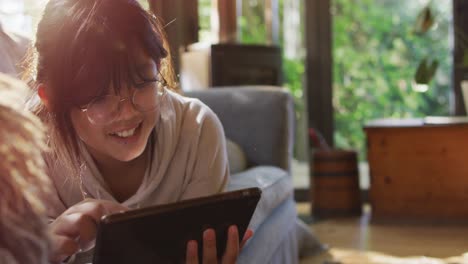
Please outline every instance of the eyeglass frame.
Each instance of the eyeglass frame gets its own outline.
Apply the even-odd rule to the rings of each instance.
[[[153,111],[157,109],[158,105],[153,109],[144,111],[138,109],[138,106],[134,103],[134,98],[138,90],[137,88],[133,88],[134,90],[131,96],[128,96],[124,98],[120,98],[120,99],[117,104],[117,110],[119,114],[121,110],[121,103],[126,100],[131,99],[130,101],[134,109],[141,113],[149,112]],[[111,120],[104,124],[101,124],[92,120],[93,119],[89,117],[88,110],[93,103],[100,98],[102,98],[108,96],[114,96],[116,95],[107,95],[97,96],[92,99],[85,107],[77,107],[79,108],[81,112],[86,113],[87,118],[89,122],[95,125],[104,125],[109,123],[113,121],[115,118]],[[164,98],[166,94],[167,93],[166,88],[168,88],[168,84],[167,82],[161,74],[157,74],[160,76],[160,79],[148,81],[145,82],[152,83],[157,83],[161,84],[162,89],[162,93],[161,98]],[[157,87],[157,94],[159,94],[159,87]]]

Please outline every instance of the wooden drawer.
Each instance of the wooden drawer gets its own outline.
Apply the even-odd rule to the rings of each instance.
[[[404,219],[455,221],[468,220],[468,124],[427,125],[421,124],[399,126],[394,124],[390,126],[366,126],[365,130],[367,138],[367,154],[371,179],[371,183],[369,192],[373,217],[389,219],[395,218]]]

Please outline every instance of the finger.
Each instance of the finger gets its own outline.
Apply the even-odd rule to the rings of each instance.
[[[128,210],[128,208],[117,203],[109,201],[99,200],[87,199],[68,209],[64,214],[66,215],[75,213],[79,213],[86,214],[92,217],[96,221],[94,222],[99,222],[102,217],[103,216],[108,214],[120,212]]]
[[[49,254],[49,261],[52,263],[61,263],[70,256],[74,255],[75,253],[79,251],[79,243],[74,240],[68,237],[64,236],[53,236],[51,240],[51,246]]]
[[[240,246],[240,250],[242,250],[242,249],[245,245],[248,240],[252,238],[254,233],[252,229],[247,229],[245,233],[244,234],[243,240],[241,242]]]
[[[130,208],[127,207],[119,203],[114,202],[110,201],[103,201],[102,203],[105,208],[106,209],[108,213],[116,213],[128,211]]]
[[[75,213],[73,214],[61,216],[51,228],[52,232],[57,235],[61,235],[69,237],[71,239],[77,239],[82,250],[86,250],[94,246],[95,239],[97,230],[97,224],[91,216],[79,213]]]
[[[196,241],[194,240],[192,240],[187,243],[186,260],[186,264],[198,264],[198,246]]]
[[[224,254],[222,259],[222,263],[225,264],[235,264],[239,253],[239,238],[237,226],[234,225],[229,227],[228,232],[228,236],[225,253]]]
[[[217,263],[216,241],[216,235],[214,230],[212,229],[208,229],[204,231],[203,236],[203,263],[206,264],[212,264]]]

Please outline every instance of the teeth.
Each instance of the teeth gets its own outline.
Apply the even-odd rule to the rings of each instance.
[[[134,132],[135,132],[136,128],[134,128],[132,129],[113,133],[111,134],[116,135],[120,137],[124,138],[128,137],[133,136]]]

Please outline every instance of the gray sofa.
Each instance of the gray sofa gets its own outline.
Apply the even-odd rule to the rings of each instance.
[[[268,165],[281,168],[286,171],[290,171],[290,167],[293,149],[294,121],[294,105],[293,100],[288,92],[278,87],[272,86],[239,86],[237,87],[231,87],[215,88],[199,91],[186,92],[185,96],[198,98],[212,109],[217,115],[223,125],[226,137],[231,140],[240,145],[246,155],[249,167],[253,167],[259,165]]]
[[[186,92],[185,96],[198,98],[212,109],[218,116],[224,128],[226,137],[240,146],[244,153],[246,161],[246,166],[240,170],[231,171],[231,180],[228,186],[228,191],[255,186],[262,188],[262,197],[252,219],[250,227],[254,230],[255,234],[241,253],[238,263],[279,263],[283,264],[292,263],[298,263],[300,249],[306,247],[311,251],[316,250],[320,246],[305,226],[298,221],[293,194],[293,186],[290,171],[293,144],[294,112],[294,106],[292,98],[288,92],[278,87],[266,86],[246,86],[242,87],[225,87],[200,91]],[[234,160],[230,155],[229,160]]]

